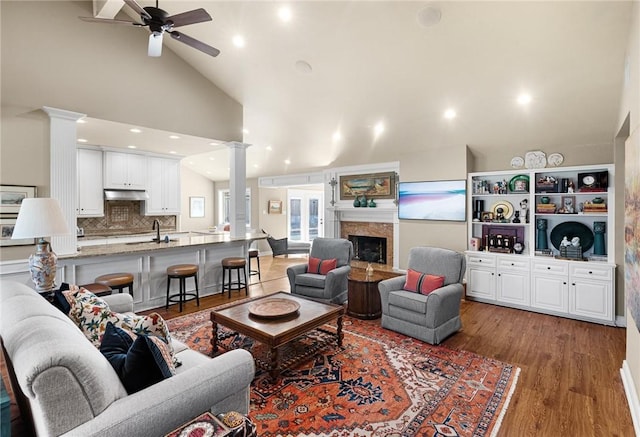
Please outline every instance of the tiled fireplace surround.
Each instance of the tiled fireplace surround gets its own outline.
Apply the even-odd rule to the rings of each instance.
[[[393,266],[394,254],[394,223],[368,222],[340,221],[340,234],[341,238],[349,239],[349,235],[352,235],[386,238],[387,248],[386,264],[390,267]]]

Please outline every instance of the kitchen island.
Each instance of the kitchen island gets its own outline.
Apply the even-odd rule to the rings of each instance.
[[[221,260],[227,257],[247,257],[249,247],[253,241],[265,239],[266,235],[262,233],[249,233],[241,238],[232,238],[229,233],[188,232],[169,236],[168,242],[152,242],[150,236],[143,236],[124,242],[111,238],[104,242],[87,241],[81,243],[78,253],[59,256],[56,284],[66,282],[72,284],[92,283],[97,276],[108,273],[128,272],[134,274],[134,309],[139,311],[165,306],[167,281],[166,268],[176,264],[195,264],[199,266],[198,280],[200,297],[221,292],[222,269]],[[171,294],[178,292],[178,283],[174,280],[171,285]],[[195,289],[192,281],[187,281],[187,292]]]

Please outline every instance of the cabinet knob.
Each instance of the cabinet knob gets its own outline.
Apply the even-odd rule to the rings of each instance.
[[[514,266],[514,263],[511,263],[511,266]]]
[[[479,260],[477,261],[481,263],[482,261],[483,260]]]
[[[548,266],[547,269],[550,270],[552,268]]]
[[[590,271],[587,273],[591,274],[594,272]]]
[[[577,284],[573,283],[570,285],[574,286]]]

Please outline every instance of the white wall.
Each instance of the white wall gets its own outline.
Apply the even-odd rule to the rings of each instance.
[[[211,227],[216,225],[215,216],[215,203],[216,199],[213,181],[199,174],[194,172],[185,166],[181,164],[181,209],[182,213],[179,222],[181,231],[206,230]],[[190,196],[205,197],[205,217],[201,218],[196,218],[190,217]]]

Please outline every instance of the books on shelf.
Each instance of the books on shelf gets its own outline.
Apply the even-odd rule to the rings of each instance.
[[[536,213],[547,214],[554,214],[556,211],[556,205],[552,203],[548,203],[546,204],[542,203],[538,203],[537,205],[536,203]]]

